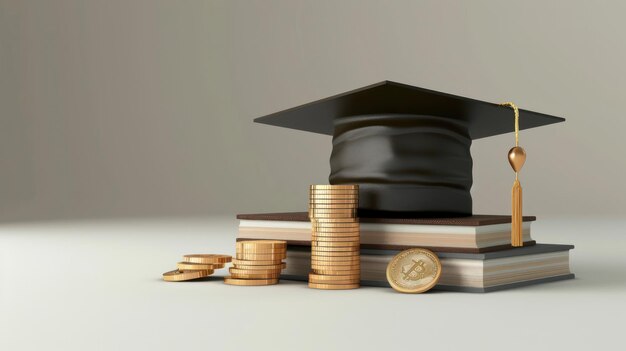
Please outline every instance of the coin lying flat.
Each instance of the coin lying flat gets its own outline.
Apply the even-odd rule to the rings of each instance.
[[[278,265],[283,264],[282,262],[282,258],[280,258],[269,260],[252,260],[236,259],[236,258],[232,260],[232,263],[237,266],[241,265],[244,266],[257,266],[274,265]]]
[[[231,271],[231,276],[232,278],[241,279],[277,279],[280,277],[280,273],[274,274],[246,274],[232,273]]]
[[[245,240],[243,241],[239,241],[235,244],[237,248],[267,248],[265,249],[272,248],[284,248],[288,247],[286,241],[280,240]]]
[[[323,213],[317,213],[309,211],[309,217],[312,218],[330,218],[334,219],[347,218],[345,219],[351,218],[355,218],[356,214],[355,213],[347,214]]]
[[[308,211],[310,218],[355,218],[357,215],[357,209],[323,209],[313,208]]]
[[[229,267],[229,272],[235,274],[280,274],[281,270],[281,268],[277,269],[263,270],[250,270],[233,267],[231,267],[230,269]]]
[[[341,235],[345,236],[350,235],[360,235],[360,229],[358,226],[353,228],[351,227],[326,227],[312,226],[311,228],[312,232],[323,236],[326,235]]]
[[[355,188],[324,188],[326,189],[320,188],[310,188],[308,193],[312,195],[317,194],[353,194],[358,195],[359,191]]]
[[[321,238],[327,237],[334,238],[343,237],[347,238],[351,238],[355,237],[358,238],[360,237],[360,233],[357,229],[357,231],[332,231],[334,232],[326,231],[320,231],[314,230],[311,232],[313,236]]]
[[[357,184],[314,184],[309,186],[309,189],[358,189],[359,185]]]
[[[336,198],[344,198],[355,201],[358,201],[359,195],[358,191],[346,190],[316,190],[314,191],[309,191],[309,202],[313,202],[321,199],[323,200],[327,198],[333,199]]]
[[[326,261],[320,260],[314,259],[316,260],[311,260],[311,265],[326,266],[331,265],[344,266],[359,265],[360,263],[359,259],[358,258],[353,260],[335,261]]]
[[[312,256],[311,260],[322,261],[358,261],[360,258],[359,252],[348,253],[346,252],[318,252],[312,251]]]
[[[359,246],[345,247],[336,247],[322,246],[318,246],[314,245],[313,247],[312,245],[312,252],[359,252]]]
[[[212,270],[224,268],[224,264],[204,264],[200,263],[184,262],[178,262],[177,265],[178,270],[182,271],[195,270]]]
[[[352,275],[335,275],[331,276],[327,275],[322,275],[314,273],[309,273],[309,277],[310,281],[314,282],[325,283],[333,283],[338,281],[355,280],[355,282],[350,282],[353,283],[357,283],[359,282],[359,278]]]
[[[316,240],[312,240],[312,246],[319,247],[323,247],[321,248],[328,247],[332,248],[339,247],[359,247],[360,245],[360,240],[344,241],[332,241]]]
[[[360,269],[352,270],[334,270],[334,268],[328,269],[317,269],[313,268],[313,272],[317,274],[324,275],[345,275],[360,276]]]
[[[255,254],[241,253],[237,253],[235,257],[239,260],[258,260],[262,261],[275,260],[279,260],[287,258],[285,253],[275,254]]]
[[[352,264],[360,262],[360,255],[355,254],[348,256],[321,256],[319,253],[313,252],[313,254],[311,257],[311,262],[321,264]]]
[[[352,199],[310,199],[309,201],[309,205],[348,205],[358,207],[358,200],[359,199],[356,198]]]
[[[228,255],[214,254],[191,254],[182,256],[185,262],[200,263],[209,264],[214,264],[231,262],[232,257]]]
[[[230,277],[224,277],[224,283],[229,285],[248,286],[259,286],[272,285],[277,284],[279,280],[274,278],[270,279],[241,279]]]
[[[262,270],[260,271],[267,270],[276,270],[280,271],[282,269],[286,268],[286,263],[281,263],[283,264],[269,265],[244,265],[234,264],[234,267],[238,269],[249,270]]]
[[[186,281],[206,277],[213,274],[213,270],[206,270],[188,271],[182,272],[178,270],[170,271],[163,274],[163,280],[168,281],[176,282],[177,281]]]
[[[360,238],[358,237],[317,237],[317,236],[313,234],[312,237],[312,242],[315,242],[317,247],[322,245],[318,245],[316,244],[322,243],[360,243]]]
[[[239,246],[236,250],[237,253],[248,254],[264,254],[262,255],[271,254],[285,254],[286,250],[285,248],[279,248],[275,249],[259,248],[256,249],[252,248],[239,248]]]
[[[308,286],[311,288],[327,290],[338,290],[351,289],[355,289],[360,287],[360,284],[333,284],[315,283],[309,282]]]
[[[330,219],[320,218],[315,218],[309,221],[315,226],[324,227],[330,226],[333,227],[351,227],[358,226],[360,222],[358,218],[340,219],[336,219],[328,218]]]
[[[357,218],[334,218],[330,217],[332,218],[315,218],[311,220],[312,224],[317,226],[330,225],[351,225],[358,224],[359,222]]]
[[[418,248],[413,248],[401,252],[392,258],[387,267],[386,274],[388,282],[395,290],[405,293],[419,293],[427,291],[436,285],[441,275],[441,264],[437,256],[430,250]]]

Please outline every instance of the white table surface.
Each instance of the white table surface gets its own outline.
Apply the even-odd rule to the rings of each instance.
[[[538,242],[575,244],[571,265],[577,279],[486,294],[435,292],[418,295],[404,295],[382,287],[345,291],[323,291],[308,289],[304,283],[284,281],[274,287],[228,287],[217,277],[204,282],[168,283],[161,280],[161,273],[175,268],[182,255],[188,253],[233,253],[238,221],[230,217],[208,218],[92,221],[0,224],[0,350],[231,350],[300,349],[322,350],[385,349],[441,350],[490,349],[523,350],[565,349],[626,350],[626,219],[597,218],[577,219],[565,217],[541,218],[533,224],[533,236]]]

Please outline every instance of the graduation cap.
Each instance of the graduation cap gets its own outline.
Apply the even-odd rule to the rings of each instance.
[[[333,149],[330,159],[331,173],[329,177],[330,184],[359,184],[359,216],[455,216],[472,214],[472,201],[470,191],[472,184],[472,161],[470,150],[472,140],[511,132],[514,128],[511,110],[496,104],[434,91],[389,81],[379,83],[255,119],[259,123],[323,134],[332,135]],[[561,122],[564,118],[519,109],[519,129],[526,129]]]

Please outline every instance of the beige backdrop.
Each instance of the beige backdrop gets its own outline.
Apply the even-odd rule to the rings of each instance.
[[[187,215],[305,209],[307,184],[327,182],[330,137],[253,124],[252,118],[387,79],[494,102],[512,100],[522,107],[568,118],[567,123],[522,132],[520,141],[530,155],[522,176],[526,214],[626,214],[626,163],[621,155],[626,124],[623,105],[626,88],[625,2],[593,1],[276,1],[69,1],[32,1],[0,0],[0,221],[128,216]],[[473,143],[475,213],[508,213],[512,174],[505,157],[514,135],[505,135]]]

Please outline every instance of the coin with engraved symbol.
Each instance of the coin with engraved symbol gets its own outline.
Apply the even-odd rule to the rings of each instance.
[[[392,258],[387,267],[386,274],[389,284],[397,291],[405,293],[421,293],[430,289],[436,285],[441,275],[441,264],[437,256],[430,250],[418,248],[413,248],[401,252]]]

